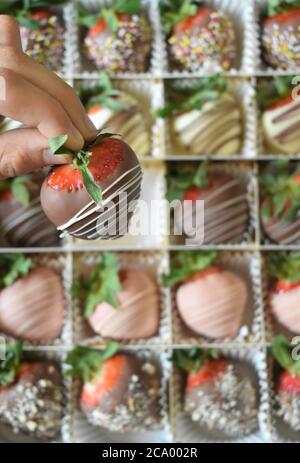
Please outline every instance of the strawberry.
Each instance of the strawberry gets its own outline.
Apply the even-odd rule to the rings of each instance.
[[[158,392],[159,382],[155,366],[148,362],[145,362],[130,354],[116,353],[118,345],[112,342],[104,352],[78,347],[68,354],[66,363],[73,368],[66,374],[80,377],[83,381],[80,399],[81,408],[90,423],[96,426],[101,426],[113,431],[122,431],[136,428],[149,429],[153,427],[158,419]]]
[[[182,202],[175,206],[174,213],[175,234],[184,234],[194,244],[216,244],[240,242],[247,229],[248,217],[248,209],[246,187],[236,178],[217,172],[210,173],[206,163],[202,163],[196,171],[189,167],[185,170],[177,167],[168,177],[169,182],[168,187],[167,199],[171,202],[175,200]]]
[[[21,351],[22,347],[20,343],[10,344],[6,347],[6,356],[5,360],[0,360],[0,421],[5,424],[13,428],[14,432],[20,432],[42,440],[56,439],[60,432],[63,411],[62,380],[60,369],[55,363],[43,360],[35,361],[21,361]]]
[[[299,33],[300,17],[300,4],[299,0],[278,0],[274,2],[274,0],[269,0],[268,17],[262,22],[262,41],[263,57],[266,63],[274,68],[287,69],[297,67],[300,63],[298,49],[300,37]]]
[[[300,334],[300,317],[299,308],[300,286],[300,257],[299,253],[276,252],[270,255],[268,259],[268,269],[270,276],[276,279],[276,281],[272,288],[270,299],[271,311],[277,321],[288,330],[296,334]]]
[[[295,347],[283,336],[277,336],[272,343],[272,353],[275,359],[282,368],[276,382],[277,401],[279,409],[278,413],[282,418],[284,422],[288,424],[293,431],[300,431],[300,361],[296,358],[294,353]]]
[[[124,269],[120,270],[115,255],[110,253],[104,253],[101,259],[90,276],[87,282],[82,279],[79,283],[78,292],[78,297],[86,305],[84,314],[93,330],[102,336],[113,339],[141,339],[154,336],[158,331],[160,307],[159,300],[159,291],[150,274],[142,269]]]
[[[205,351],[194,348],[187,350],[175,350],[174,357],[174,362],[177,367],[187,374],[185,380],[184,407],[185,411],[195,423],[210,430],[222,432],[227,436],[235,437],[249,435],[257,429],[257,402],[256,391],[250,379],[245,374],[245,369],[237,362],[220,357],[214,349]]]
[[[136,156],[129,146],[119,139],[112,138],[110,134],[99,134],[96,140],[77,153],[67,151],[73,158],[73,164],[55,167],[45,180],[41,190],[41,204],[47,216],[61,230],[81,239],[115,238],[127,232],[128,228],[128,221],[133,213],[128,213],[131,201],[138,199],[140,193],[141,175],[140,165]],[[67,150],[62,147],[68,136],[62,136],[48,140],[54,153]],[[127,197],[127,215],[121,223],[115,215],[126,212],[126,203],[122,197],[121,193]],[[110,216],[101,204],[109,206],[113,201],[115,209],[110,206]],[[111,221],[117,220],[118,229],[111,230]]]
[[[59,246],[59,241],[58,234],[54,227],[46,217],[41,208],[39,197],[40,188],[43,177],[37,174],[22,176],[7,180],[0,181],[0,223],[1,221],[0,232],[5,244],[16,247],[21,246],[39,246]]]
[[[185,70],[196,72],[210,65],[217,70],[228,70],[233,65],[236,58],[237,51],[236,46],[236,36],[234,26],[230,18],[221,10],[204,6],[199,6],[198,2],[191,0],[187,0],[183,2],[180,0],[171,0],[161,4],[161,16],[165,32],[168,38],[169,52],[172,61],[175,66]]]
[[[32,269],[33,264],[32,261],[21,254],[1,254],[0,259],[1,280],[0,303],[0,330],[8,335],[33,342],[40,341],[49,341],[58,337],[62,329],[65,306],[63,290],[61,279],[54,271],[44,267],[39,267]]]
[[[163,279],[164,285],[169,286],[180,285],[176,290],[176,303],[179,314],[184,322],[194,333],[211,338],[232,338],[237,335],[241,327],[244,313],[248,297],[247,287],[244,281],[238,277],[235,273],[224,270],[218,266],[212,265],[217,259],[217,253],[212,251],[206,252],[184,252],[176,254],[173,260],[173,264],[170,275],[165,275]]]
[[[85,50],[89,59],[93,61],[97,68],[103,69],[109,72],[146,72],[149,65],[149,56],[151,49],[151,44],[152,34],[151,27],[146,17],[142,12],[142,7],[141,0],[118,0],[109,8],[102,8],[99,13],[92,14],[83,7],[80,7],[79,23],[88,28],[87,33],[84,40]]]

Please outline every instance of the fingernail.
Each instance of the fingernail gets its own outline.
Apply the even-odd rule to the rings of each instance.
[[[84,139],[80,132],[75,128],[77,127],[72,126],[71,130],[72,132],[72,134],[74,138],[78,143],[79,145],[83,146],[84,144]]]
[[[68,164],[72,162],[72,157],[68,155],[54,155],[51,150],[45,150],[43,153],[43,158],[46,165],[66,164]]]
[[[87,129],[95,134],[97,133],[97,129],[87,114],[85,116],[85,124]]]

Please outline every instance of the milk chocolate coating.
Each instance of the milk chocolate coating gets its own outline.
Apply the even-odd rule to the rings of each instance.
[[[300,66],[300,55],[299,51],[300,41],[300,34],[299,30],[300,22],[300,11],[298,8],[297,12],[293,12],[287,11],[285,15],[280,15],[282,19],[276,20],[269,19],[265,21],[262,26],[262,44],[263,58],[267,64],[274,68],[286,69],[298,67]]]
[[[185,396],[185,409],[193,421],[206,428],[219,431],[231,437],[235,437],[248,435],[256,431],[258,425],[257,420],[257,412],[258,414],[256,391],[250,380],[245,376],[245,372],[241,369],[239,365],[234,363],[229,363],[224,372],[219,374],[218,378],[212,381],[207,381],[192,388],[186,389]]]
[[[89,422],[96,426],[101,426],[112,431],[121,431],[132,430],[132,427],[139,427],[142,429],[154,429],[159,420],[159,405],[158,401],[159,385],[158,375],[154,366],[145,360],[141,360],[132,355],[124,354],[126,357],[126,361],[112,390],[108,390],[102,397],[99,402],[97,407],[93,407],[85,404],[81,401],[81,407]]]
[[[0,292],[0,331],[6,334],[23,340],[27,340],[32,342],[39,341],[50,341],[58,337],[62,329],[65,305],[63,289],[61,279],[55,272],[47,268],[42,267],[31,270],[29,274],[19,279],[11,286],[4,289]]]
[[[204,189],[200,199],[204,201],[204,239],[203,244],[209,244],[232,243],[240,242],[248,228],[249,214],[246,188],[240,180],[234,177],[219,173],[212,173],[210,185]],[[186,236],[193,239],[196,243],[194,230],[190,232],[185,228]],[[185,212],[185,207],[183,207],[184,220],[187,225],[189,222],[187,218],[188,212]],[[196,206],[193,204],[192,208],[194,216],[196,213]],[[181,218],[180,213],[178,218],[175,213],[175,221]]]
[[[120,140],[119,142],[123,148],[124,155],[123,160],[119,163],[114,172],[103,180],[98,182],[102,190],[104,205],[106,200],[114,203],[115,209],[104,209],[99,208],[95,211],[96,204],[90,197],[85,188],[75,191],[63,190],[59,191],[52,188],[47,185],[47,178],[43,183],[41,191],[41,202],[43,210],[50,220],[58,227],[65,225],[64,231],[77,238],[88,240],[103,239],[115,239],[125,235],[128,231],[129,222],[133,214],[129,209],[130,203],[139,199],[141,190],[142,172],[138,159],[132,149],[126,144]],[[84,212],[88,216],[84,217],[80,215],[74,222],[68,223],[87,206],[88,206]],[[118,195],[123,192],[127,193],[127,205],[125,200]],[[124,219],[127,213],[128,220]]]
[[[0,421],[12,427],[15,432],[20,432],[42,440],[56,439],[60,433],[63,410],[62,377],[60,370],[56,364],[48,361],[37,361],[25,363],[21,366],[20,377],[13,385],[6,388],[0,388]]]
[[[261,216],[261,221],[262,227],[265,233],[270,239],[276,243],[283,244],[298,244],[300,241],[300,218],[293,220],[286,221],[281,219],[274,219],[266,220]]]
[[[30,194],[30,201],[28,205],[24,207],[15,199],[0,200],[0,233],[5,241],[11,246],[22,247],[51,247],[59,246],[60,242],[58,232],[45,215],[41,207],[39,195],[40,187],[43,179],[36,176],[34,180],[26,186]]]

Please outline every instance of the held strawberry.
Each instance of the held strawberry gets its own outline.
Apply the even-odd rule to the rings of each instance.
[[[121,72],[136,73],[146,72],[149,66],[149,58],[151,50],[152,32],[151,27],[147,18],[142,12],[141,0],[118,0],[109,8],[102,8],[99,13],[92,14],[80,5],[79,12],[79,23],[88,28],[84,41],[84,47],[88,58],[93,61],[97,68],[105,70],[111,73],[117,73]]]
[[[179,285],[176,289],[176,303],[179,314],[187,327],[195,333],[206,337],[219,339],[226,338],[234,338],[240,330],[248,297],[248,291],[246,283],[234,273],[217,266],[215,264],[219,256],[216,252],[211,251],[193,252],[181,252],[174,256],[170,274],[163,277],[163,285],[170,287]]]
[[[196,1],[190,0],[183,2],[180,0],[172,0],[170,1],[163,1],[160,6],[163,25],[168,38],[168,45],[170,57],[173,65],[178,68],[190,71],[198,71],[207,67],[211,68],[216,71],[224,70],[228,70],[234,65],[237,53],[235,28],[231,20],[223,11],[213,8],[199,6]]]
[[[274,2],[274,0],[269,0],[268,17],[262,22],[262,45],[263,57],[267,65],[276,68],[285,69],[294,68],[300,65],[300,59],[298,51],[300,43],[300,35],[299,31],[300,19],[300,4],[299,0],[278,0]]]
[[[16,247],[43,247],[50,246],[54,247],[60,244],[58,232],[45,215],[41,207],[39,195],[41,185],[43,180],[43,175],[35,174],[17,177],[13,179],[0,181],[0,234],[4,244]]]
[[[86,146],[83,151],[76,153],[67,151],[73,158],[73,165],[55,167],[44,182],[41,191],[41,204],[46,214],[63,234],[70,234],[77,238],[89,240],[102,239],[115,239],[127,233],[134,202],[139,199],[142,179],[141,167],[135,154],[129,146],[121,140],[114,138],[109,134],[100,133],[94,142]],[[49,142],[54,153],[67,152],[63,145],[66,140],[67,136],[53,138]]]
[[[60,369],[56,363],[43,360],[33,361],[23,361],[21,351],[22,347],[20,342],[7,345],[5,360],[0,360],[0,421],[12,428],[14,432],[24,434],[38,439],[42,441],[59,438],[60,431],[62,423],[63,407],[62,378]]]
[[[268,259],[268,271],[270,276],[276,280],[270,293],[270,304],[272,313],[275,318],[280,324],[291,332],[296,334],[300,334],[300,313],[299,309],[300,287],[300,255],[296,252],[292,253],[282,252],[277,252],[270,255]]]
[[[174,205],[174,222],[177,230],[182,230],[185,236],[194,244],[211,244],[234,243],[240,242],[248,228],[248,208],[246,187],[238,178],[218,172],[212,172],[204,162],[195,172],[194,167],[187,166],[181,169],[179,164],[168,176],[168,188],[167,199],[171,202],[176,200],[181,202]],[[204,209],[204,217],[200,214]]]
[[[146,339],[156,335],[158,331],[160,310],[159,291],[152,276],[145,268],[126,268],[120,269],[115,255],[110,253],[104,253],[96,266],[88,278],[81,277],[75,284],[75,295],[85,307],[84,315],[94,332],[98,333],[103,337],[119,340]]]
[[[300,187],[298,179],[298,172],[297,165],[293,164],[288,161],[281,161],[268,164],[264,170],[260,178],[261,202],[260,214],[262,227],[267,237],[276,243],[285,244],[297,244],[300,239],[300,220],[299,216],[300,202]]]
[[[56,272],[49,268],[42,266],[34,266],[33,261],[21,254],[1,254],[0,259],[0,331],[7,335],[33,342],[44,342],[51,341],[59,336],[62,330],[65,307],[65,303],[61,278]]]
[[[80,90],[80,97],[85,107],[90,118],[97,129],[102,130],[105,126],[111,132],[120,134],[122,138],[133,150],[137,154],[139,158],[150,154],[150,131],[145,116],[139,103],[134,96],[114,88],[112,81],[106,73],[102,72],[99,77],[99,81],[98,85],[87,89]]]
[[[221,432],[225,436],[236,437],[249,435],[256,431],[258,425],[257,420],[257,393],[251,381],[245,365],[235,361],[218,357],[217,352],[213,350],[203,351],[196,348],[174,351],[174,364],[187,375],[185,379],[184,407],[185,411],[193,421],[206,430]]]
[[[122,353],[116,353],[118,348],[117,343],[110,343],[105,351],[98,351],[81,347],[75,348],[68,356],[66,362],[71,368],[66,374],[80,377],[83,382],[80,399],[81,409],[90,423],[95,426],[100,426],[112,431],[122,431],[138,429],[149,430],[156,426],[159,420],[158,402],[159,386],[159,378],[156,366],[149,361],[142,360],[132,354]]]
[[[299,360],[294,360],[293,352],[295,348],[284,336],[278,336],[273,340],[272,347],[272,354],[282,369],[276,381],[276,390],[277,394],[276,398],[278,406],[278,414],[284,422],[288,424],[293,431],[300,431],[300,364]]]

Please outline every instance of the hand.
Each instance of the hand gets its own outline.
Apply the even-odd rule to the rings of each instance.
[[[96,135],[96,129],[86,114],[83,106],[72,88],[60,78],[24,54],[22,50],[19,28],[15,20],[9,16],[0,15],[0,82],[1,90],[5,90],[5,100],[0,99],[0,114],[18,121],[29,127],[8,131],[0,135],[0,179],[28,173],[42,167],[69,162],[70,157],[53,155],[49,149],[48,138],[65,134],[69,136],[66,146],[71,149],[78,150],[82,148],[85,140],[92,140]]]

